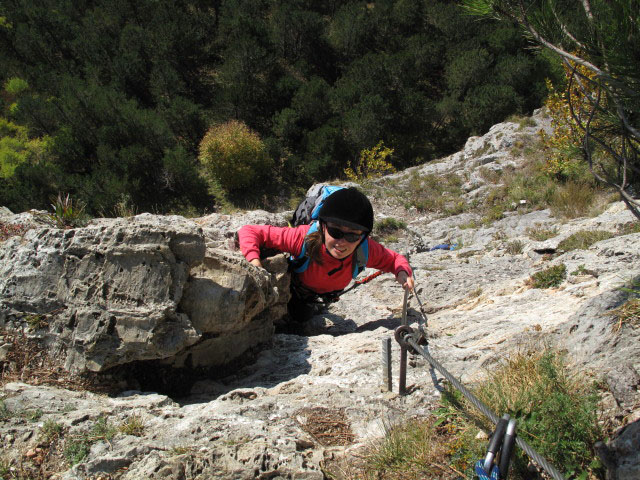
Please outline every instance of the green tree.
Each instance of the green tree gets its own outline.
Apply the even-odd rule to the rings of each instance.
[[[569,72],[566,98],[574,124],[581,133],[580,146],[583,158],[596,178],[614,188],[633,214],[640,219],[640,201],[636,198],[640,184],[640,130],[638,126],[640,115],[640,26],[637,1],[631,0],[598,0],[579,2],[505,0],[466,0],[465,4],[470,11],[480,15],[507,18],[518,23],[530,38],[559,57]]]
[[[207,200],[204,182],[195,185],[193,181],[197,165],[197,146],[206,126],[201,108],[211,104],[210,86],[200,72],[211,62],[208,39],[214,15],[204,2],[181,0],[127,2],[122,0],[85,3],[62,0],[23,2],[9,0],[0,4],[0,14],[5,20],[0,27],[0,57],[8,75],[25,79],[31,88],[18,96],[10,114],[10,120],[26,127],[31,137],[50,136],[52,140],[53,168],[64,175],[50,177],[50,190],[65,183],[63,190],[83,199],[92,213],[109,212],[123,194],[127,194],[135,205],[143,209],[172,209],[186,201],[201,206]],[[166,166],[175,164],[176,152],[181,152],[182,167],[168,171]],[[32,175],[26,172],[17,172],[13,182],[27,181]],[[167,155],[175,160],[171,162],[163,160]],[[26,191],[31,187],[23,183],[21,188]],[[35,206],[44,207],[41,200]]]

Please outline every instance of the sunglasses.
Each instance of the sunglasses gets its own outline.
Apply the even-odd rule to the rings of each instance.
[[[345,232],[337,228],[326,225],[327,231],[331,237],[337,240],[344,238],[347,242],[352,243],[359,241],[363,238],[363,234]]]

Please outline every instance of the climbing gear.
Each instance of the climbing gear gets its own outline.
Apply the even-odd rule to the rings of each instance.
[[[340,296],[356,288],[361,285],[365,284],[381,275],[384,272],[380,271],[378,271],[374,273],[364,278],[365,279],[355,281],[350,287],[341,291],[338,296]]]
[[[481,412],[495,424],[497,425],[500,420],[485,404],[476,397],[466,388],[436,360],[430,355],[426,347],[420,346],[417,341],[419,337],[419,332],[414,331],[411,327],[405,328],[402,326],[397,329],[397,338],[400,337],[400,346],[410,346],[424,357],[432,367],[436,369]],[[509,433],[509,438],[504,438],[510,443],[515,442],[533,461],[539,465],[555,480],[564,480],[563,475],[552,465],[544,458],[539,455],[534,449],[519,436],[515,436],[515,423],[511,429],[507,429]],[[507,454],[511,455],[512,446],[509,444]]]
[[[365,196],[356,190],[343,187],[327,185],[316,185],[307,192],[307,197],[300,202],[294,213],[290,222],[292,226],[311,224],[311,227],[307,233],[307,237],[317,231],[321,231],[321,211],[325,211],[326,202],[329,201],[329,213],[333,212],[339,206],[348,211],[353,205],[342,206],[345,194],[340,193],[336,202],[334,195],[346,190],[352,190],[356,191],[355,197],[362,196],[369,203]],[[354,279],[365,269],[368,258],[368,239],[366,233],[354,255],[352,278]],[[302,273],[308,268],[310,261],[306,249],[306,237],[300,255],[289,257],[290,265],[290,270],[296,273]],[[356,215],[340,212],[335,215],[348,217],[354,219]],[[371,208],[371,228],[367,229],[371,231],[373,220],[373,212]],[[350,192],[345,195],[350,199],[354,194]],[[335,220],[336,224],[344,224],[339,220]],[[365,227],[355,229],[367,230]]]
[[[500,474],[499,467],[494,465],[489,474],[484,468],[483,463],[480,459],[475,465],[475,472],[479,480],[498,480],[506,477],[501,477]]]
[[[350,187],[336,190],[324,199],[324,203],[319,211],[318,218],[324,222],[329,222],[357,230],[361,230],[367,233],[371,232],[373,228],[373,209],[371,203],[365,195],[355,188]]]
[[[296,282],[292,282],[292,290],[295,290],[298,297],[304,299],[309,303],[323,303],[325,304],[337,302],[342,295],[376,278],[384,272],[378,271],[360,280],[356,281],[349,287],[343,290],[334,291],[321,294],[318,294],[304,287]]]
[[[511,460],[515,438],[516,423],[515,419],[511,419],[508,414],[504,414],[498,423],[494,432],[491,437],[484,460],[476,462],[475,470],[480,480],[484,480],[491,475],[492,480],[495,474],[498,479],[503,480],[507,479],[509,467]],[[495,460],[500,457],[499,465]]]
[[[430,365],[434,384],[438,384],[434,369],[437,370],[481,412],[497,426],[496,431],[491,440],[485,459],[477,462],[475,466],[476,473],[481,480],[489,480],[506,479],[515,443],[519,446],[531,459],[543,469],[555,480],[564,480],[563,475],[552,465],[521,438],[516,435],[516,421],[505,414],[501,421],[484,403],[477,398],[437,361],[429,354],[426,332],[419,318],[418,323],[418,329],[416,330],[409,326],[403,312],[403,323],[395,330],[394,335],[401,348],[400,381],[400,393],[404,394],[402,387],[406,382],[406,355],[403,363],[403,352],[411,351],[422,355]],[[420,311],[426,328],[427,320],[423,305],[414,288],[413,293],[420,306]],[[407,294],[405,290],[405,305],[402,311],[406,310]],[[499,465],[494,464],[499,452]],[[502,422],[502,426],[498,425]]]
[[[290,225],[295,227],[301,225],[310,224],[319,218],[319,213],[327,197],[336,191],[345,188],[340,186],[316,185],[309,190],[305,199],[300,202],[293,214]]]

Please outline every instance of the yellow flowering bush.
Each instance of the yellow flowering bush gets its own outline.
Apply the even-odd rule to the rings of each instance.
[[[354,169],[348,168],[343,171],[350,180],[355,181],[373,178],[377,178],[383,175],[396,172],[396,170],[387,159],[393,154],[394,149],[386,148],[381,140],[377,145],[370,149],[365,149],[361,151],[360,156]]]

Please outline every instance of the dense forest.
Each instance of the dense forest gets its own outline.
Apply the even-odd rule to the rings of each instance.
[[[70,193],[93,214],[111,215],[118,206],[153,212],[200,212],[214,209],[220,198],[245,198],[264,208],[316,181],[342,177],[363,150],[382,144],[393,151],[391,164],[402,169],[458,150],[470,134],[480,134],[512,113],[527,113],[540,106],[546,94],[545,79],[561,82],[558,63],[523,37],[514,22],[468,15],[458,4],[444,0],[384,0],[372,2],[323,0],[43,0],[31,1],[3,0],[0,4],[0,46],[2,93],[0,97],[0,203],[15,211],[48,207],[53,196]],[[236,135],[233,131],[252,135],[244,158],[262,158],[251,168],[232,170],[236,178],[221,184],[198,160],[204,136]]]

